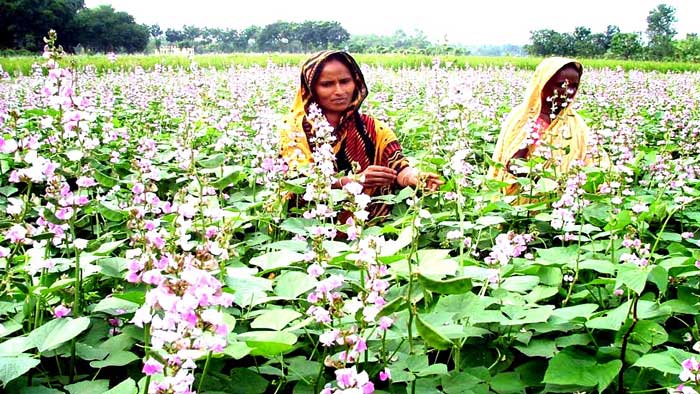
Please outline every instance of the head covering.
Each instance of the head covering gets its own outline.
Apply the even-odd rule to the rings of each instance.
[[[522,103],[513,109],[504,122],[492,158],[494,162],[500,163],[506,166],[516,153],[525,147],[530,131],[527,126],[535,123],[541,112],[541,97],[542,91],[549,80],[560,70],[566,66],[572,65],[581,75],[583,71],[582,65],[573,59],[561,57],[552,57],[543,60],[538,66],[524,95]],[[559,112],[556,117],[542,133],[542,140],[559,149],[553,149],[552,158],[558,160],[558,173],[566,172],[573,161],[578,160],[585,161],[587,141],[588,128],[584,121],[569,104]],[[513,181],[515,177],[502,168],[491,167],[489,174],[491,178],[502,181]],[[506,194],[514,194],[518,191],[517,183],[506,188]],[[549,166],[553,165],[550,159]]]

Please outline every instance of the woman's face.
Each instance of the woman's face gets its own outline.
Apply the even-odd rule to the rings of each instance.
[[[572,101],[577,92],[579,86],[580,76],[576,68],[572,66],[567,66],[556,73],[545,85],[542,91],[542,107],[550,112],[558,113]]]
[[[349,107],[353,100],[356,86],[355,82],[349,68],[339,61],[332,59],[325,63],[313,88],[320,107],[328,115],[330,113],[337,114],[341,114]]]

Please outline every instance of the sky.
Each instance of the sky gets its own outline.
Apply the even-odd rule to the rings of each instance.
[[[110,4],[115,10],[128,12],[139,23],[160,25],[162,29],[173,28],[178,29],[185,25],[241,29],[254,25],[262,26],[279,21],[295,22],[328,20],[338,22],[351,34],[367,34],[390,35],[400,28],[411,35],[416,29],[423,31],[432,43],[445,42],[468,45],[499,45],[508,44],[523,45],[529,43],[530,30],[551,29],[561,32],[572,32],[576,26],[588,26],[593,33],[604,32],[608,25],[618,25],[622,32],[645,32],[648,12],[662,3],[672,6],[676,9],[677,22],[673,25],[679,33],[676,38],[684,38],[687,33],[700,32],[700,0],[584,0],[576,2],[548,0],[428,0],[419,2],[407,0],[356,0],[350,1],[314,0],[241,0],[85,0],[85,6],[92,8],[102,4]]]

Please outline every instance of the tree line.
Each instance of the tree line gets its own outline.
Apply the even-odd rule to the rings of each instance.
[[[41,51],[44,45],[43,38],[51,28],[59,33],[60,44],[69,52],[82,49],[95,52],[106,52],[113,51],[133,53],[143,51],[150,40],[148,26],[136,23],[129,13],[115,11],[111,6],[105,5],[94,8],[85,8],[83,0],[0,0],[0,49],[9,50],[22,50],[34,53]]]
[[[603,58],[700,61],[700,39],[697,34],[689,34],[685,39],[675,40],[676,32],[672,25],[677,21],[674,8],[663,3],[651,10],[647,18],[646,37],[640,32],[628,33],[611,24],[604,32],[593,33],[589,27],[577,26],[572,33],[544,29],[531,31],[530,44],[522,47],[512,45],[469,47],[448,43],[446,39],[441,43],[432,43],[421,30],[406,32],[400,29],[390,36],[368,35],[350,35],[340,23],[332,21],[306,21],[301,23],[280,21],[263,26],[252,26],[242,29],[199,27],[187,24],[180,29],[169,28],[164,30],[158,25],[149,26],[136,23],[130,14],[117,11],[108,5],[86,9],[83,0],[0,0],[0,50],[17,50],[35,54],[44,46],[43,38],[50,28],[58,31],[60,43],[67,52],[146,52],[160,49],[164,46],[190,49],[195,53],[270,52],[304,53],[329,48],[345,48],[354,53],[395,53],[435,55],[440,54],[466,55],[471,53],[482,55],[522,55],[526,53],[535,56],[559,55],[586,58],[599,57]]]
[[[528,54],[538,56],[561,55],[585,58],[604,57],[620,59],[649,60],[674,60],[695,62],[700,61],[700,39],[697,34],[688,34],[685,39],[675,40],[677,33],[673,25],[677,20],[674,7],[664,4],[660,4],[649,12],[647,17],[646,42],[641,32],[621,32],[619,27],[612,25],[608,26],[605,32],[593,33],[588,27],[582,26],[576,27],[572,33],[566,32],[562,33],[549,29],[531,31],[530,44],[525,47]]]

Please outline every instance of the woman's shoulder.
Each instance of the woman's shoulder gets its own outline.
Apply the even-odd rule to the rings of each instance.
[[[382,120],[378,119],[373,116],[365,114],[360,114],[360,118],[365,126],[367,128],[371,130],[375,130],[379,133],[392,131],[390,126]]]

